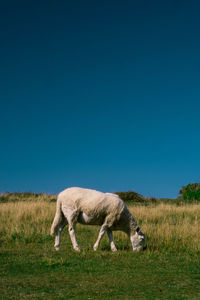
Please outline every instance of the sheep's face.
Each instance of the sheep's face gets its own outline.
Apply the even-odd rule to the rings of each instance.
[[[146,248],[146,237],[144,233],[141,232],[143,231],[138,231],[140,232],[136,232],[133,236],[131,236],[130,240],[131,238],[132,248],[133,246],[133,251],[140,251]]]

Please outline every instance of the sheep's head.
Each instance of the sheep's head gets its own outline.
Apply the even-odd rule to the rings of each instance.
[[[144,233],[140,230],[138,231],[140,232],[136,232],[133,236],[130,237],[133,249],[133,251],[140,251],[145,249],[146,247],[146,237]]]

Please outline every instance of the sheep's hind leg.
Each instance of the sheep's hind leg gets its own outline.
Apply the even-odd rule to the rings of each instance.
[[[75,224],[71,223],[69,223],[69,227],[68,229],[72,244],[75,251],[80,251],[80,249],[77,242],[75,234]]]
[[[109,240],[111,249],[113,252],[117,251],[117,249],[114,243],[113,238],[112,232],[108,227],[107,229],[107,233]]]
[[[56,231],[55,242],[54,246],[55,250],[57,250],[58,251],[60,247],[60,241],[61,233],[63,229],[66,225],[67,224],[67,220],[64,217],[64,215],[61,221],[58,225]]]
[[[78,216],[78,212],[76,210],[69,208],[63,207],[62,209],[65,216],[67,220],[69,225],[68,230],[73,247],[75,251],[80,251],[80,249],[77,242],[75,234],[75,227],[77,220]]]

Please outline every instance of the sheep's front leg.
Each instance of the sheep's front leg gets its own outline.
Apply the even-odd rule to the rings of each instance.
[[[117,251],[117,249],[114,243],[113,238],[112,232],[108,227],[107,229],[107,233],[109,240],[111,249],[113,252]]]
[[[100,230],[97,240],[94,245],[93,247],[94,251],[96,251],[103,236],[107,229],[107,225],[103,224]]]

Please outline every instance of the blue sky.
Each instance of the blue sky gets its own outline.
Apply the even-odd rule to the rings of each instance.
[[[200,181],[200,141],[199,137],[200,129],[200,17],[200,5],[198,1],[145,1],[110,1],[5,1],[0,10],[0,34],[1,38],[0,57],[0,108],[1,112],[0,123],[0,192],[27,191],[56,193],[70,186],[79,186],[111,192],[133,190],[145,196],[168,197],[176,197],[182,185]]]

